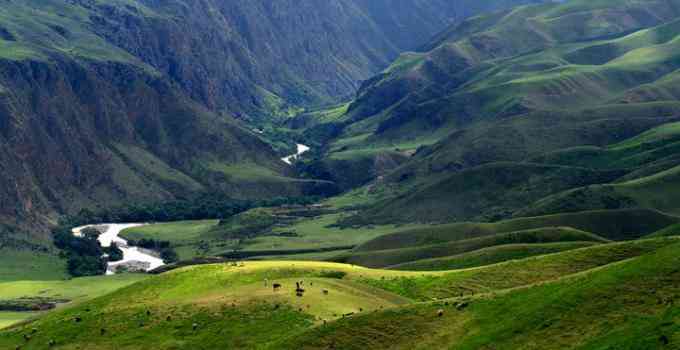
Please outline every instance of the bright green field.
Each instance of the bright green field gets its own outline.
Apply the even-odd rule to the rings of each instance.
[[[274,232],[282,232],[290,230],[297,232],[300,237],[264,237],[258,238],[246,246],[246,250],[289,249],[312,249],[320,247],[329,247],[355,245],[365,242],[388,233],[398,232],[404,230],[421,226],[418,225],[407,225],[399,226],[391,225],[369,226],[343,229],[329,226],[336,223],[342,214],[332,214],[301,221],[288,227],[274,229]]]
[[[66,261],[53,254],[42,253],[27,251],[20,251],[9,249],[0,249],[0,283],[7,281],[26,280],[45,280],[62,279],[67,277],[65,262]]]
[[[131,239],[135,240],[144,239],[158,239],[170,241],[174,243],[180,243],[186,241],[192,241],[203,238],[205,234],[218,224],[218,220],[205,220],[201,221],[181,221],[177,222],[156,224],[125,229],[122,235],[127,239]]]
[[[0,329],[5,328],[17,323],[40,315],[40,313],[36,312],[0,312]]]
[[[120,274],[122,275],[79,278],[66,280],[32,281],[18,281],[4,282],[0,283],[0,300],[10,300],[20,298],[35,297],[61,299],[71,300],[71,302],[60,307],[68,307],[81,302],[95,298],[136,282],[146,279],[149,275],[129,274]],[[34,317],[40,314],[31,312],[4,312],[0,311],[0,328],[7,326],[20,321]]]
[[[204,254],[208,255],[222,253],[237,248],[242,250],[253,251],[273,250],[282,251],[300,249],[310,250],[326,248],[343,247],[357,245],[386,234],[421,227],[417,225],[393,226],[395,225],[370,226],[355,228],[345,228],[331,227],[344,214],[327,214],[316,217],[299,219],[292,223],[267,229],[268,234],[261,234],[256,237],[242,241],[240,245],[236,241],[225,238],[221,236],[227,228],[217,226],[217,220],[195,221],[189,221],[152,225],[127,229],[123,233],[123,237],[133,239],[147,238],[170,241],[183,259],[189,259]],[[229,227],[229,229],[239,228],[257,227],[256,223],[269,219],[261,216],[254,216],[250,219],[258,222],[240,222],[237,227]],[[202,253],[197,251],[197,246],[201,241],[207,242],[211,249]],[[294,232],[298,235],[294,237],[279,236],[283,232]],[[323,257],[333,253],[322,253]],[[282,258],[286,254],[280,254],[277,258]],[[310,259],[304,257],[300,259]]]

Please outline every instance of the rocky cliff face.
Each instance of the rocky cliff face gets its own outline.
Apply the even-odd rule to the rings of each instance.
[[[237,116],[269,113],[283,105],[303,105],[329,103],[353,94],[359,83],[386,67],[402,51],[414,49],[451,23],[480,12],[533,1],[529,0],[463,1],[335,0],[331,1],[255,0],[200,0],[187,2],[182,0],[139,0],[133,5],[120,6],[106,5],[89,0],[71,0],[90,11],[91,28],[99,35],[175,80],[193,98],[200,101],[213,110],[229,112]]]
[[[185,195],[208,188],[229,190],[234,184],[212,165],[255,164],[274,173],[285,175],[286,171],[274,153],[266,144],[231,121],[216,116],[188,98],[164,79],[152,76],[132,66],[114,63],[92,62],[87,65],[55,59],[49,62],[0,61],[0,81],[3,86],[12,86],[0,94],[2,122],[0,129],[1,161],[3,170],[0,174],[0,212],[4,221],[19,224],[28,220],[45,224],[53,214],[72,212],[82,207],[119,204],[124,201],[160,200]],[[273,193],[300,194],[294,188],[288,188]],[[257,194],[233,190],[235,196],[249,197]]]

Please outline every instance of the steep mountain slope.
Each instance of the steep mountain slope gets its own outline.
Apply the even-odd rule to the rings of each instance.
[[[404,55],[387,71],[364,84],[356,99],[333,125],[339,129],[322,162],[341,158],[365,168],[365,158],[375,158],[385,152],[395,152],[411,158],[395,170],[380,177],[370,187],[371,192],[394,193],[368,210],[369,221],[377,222],[393,213],[391,219],[407,221],[496,220],[513,216],[556,213],[560,210],[522,212],[521,208],[545,197],[584,186],[604,185],[603,189],[609,191],[608,183],[637,179],[636,187],[625,187],[638,194],[614,197],[609,205],[584,206],[573,210],[646,207],[675,212],[677,205],[647,196],[651,191],[662,197],[658,184],[673,183],[672,176],[654,175],[673,166],[674,160],[670,141],[655,154],[641,152],[637,163],[621,153],[620,166],[598,166],[591,163],[553,163],[542,155],[569,149],[604,148],[633,137],[660,125],[677,121],[680,116],[680,107],[673,83],[677,78],[680,25],[680,3],[672,0],[614,1],[593,2],[576,0],[562,3],[522,6],[509,11],[473,18],[451,28],[430,44],[427,52]],[[603,176],[607,172],[612,178],[583,176],[592,171]],[[639,178],[651,175],[657,185]]]
[[[468,0],[454,5],[447,1],[341,0],[322,2],[281,0],[277,1],[173,0],[157,1],[139,0],[130,2],[120,1],[109,4],[99,1],[75,0],[71,2],[91,11],[92,31],[176,80],[190,96],[213,109],[242,116],[265,114],[287,114],[290,108],[336,101],[354,92],[360,80],[366,79],[384,67],[401,52],[420,45],[449,24],[479,12],[533,1],[529,0],[496,0],[480,5]]]
[[[473,1],[453,5],[446,1],[375,1],[341,0],[325,2],[309,1],[230,1],[212,0],[188,1],[7,0],[0,9],[0,164],[0,223],[39,228],[54,220],[55,215],[97,205],[110,206],[124,201],[161,200],[208,190],[245,198],[325,193],[330,184],[291,179],[292,173],[265,142],[230,117],[257,118],[287,114],[301,106],[333,101],[352,92],[358,82],[382,68],[402,50],[412,48],[450,23],[477,12],[526,2],[522,0],[499,0],[475,6]]]

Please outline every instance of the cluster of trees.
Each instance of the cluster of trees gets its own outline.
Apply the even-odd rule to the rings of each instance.
[[[295,204],[306,205],[318,202],[319,197],[303,197],[291,198],[283,197],[264,200],[244,200],[234,199],[219,193],[199,194],[192,198],[145,204],[131,204],[105,209],[94,210],[83,209],[76,215],[63,218],[59,226],[53,230],[53,239],[56,246],[62,250],[62,254],[68,261],[68,271],[73,277],[98,275],[106,273],[106,261],[120,261],[123,257],[123,253],[116,245],[106,248],[102,248],[97,239],[100,233],[95,229],[84,229],[82,237],[75,237],[72,233],[72,228],[84,225],[102,223],[125,222],[163,222],[187,220],[224,219],[256,207],[270,207]],[[169,242],[149,240],[130,241],[130,245],[158,251],[165,262],[170,263],[176,262],[180,259]],[[108,259],[103,258],[104,253],[108,255]]]
[[[320,197],[280,197],[264,200],[246,200],[234,199],[219,193],[199,194],[192,198],[144,204],[128,204],[111,208],[95,210],[83,209],[77,214],[64,219],[64,224],[75,226],[97,223],[114,222],[163,222],[189,220],[223,219],[256,207],[270,207],[291,204],[298,204],[305,205],[317,202]]]
[[[106,262],[102,257],[104,252],[97,239],[98,234],[95,235],[92,231],[86,230],[81,237],[77,237],[72,234],[72,226],[66,225],[59,225],[53,232],[53,239],[56,247],[62,250],[61,255],[67,259],[67,268],[70,275],[75,277],[101,275],[106,272]]]
[[[123,251],[118,247],[117,243],[113,242],[110,247],[104,248],[103,249],[108,256],[108,261],[110,262],[114,262],[123,260],[124,256],[123,255]]]

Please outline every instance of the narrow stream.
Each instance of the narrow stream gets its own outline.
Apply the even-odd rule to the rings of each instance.
[[[143,226],[145,224],[102,224],[98,225],[90,225],[74,228],[72,232],[75,236],[80,236],[83,229],[90,227],[95,227],[104,228],[104,232],[98,237],[101,247],[110,247],[114,241],[123,253],[123,260],[115,262],[109,262],[106,274],[111,275],[115,274],[116,268],[122,265],[138,264],[144,267],[144,270],[149,271],[164,265],[164,261],[152,252],[142,248],[136,247],[129,247],[127,241],[118,236],[120,233],[127,228]]]

